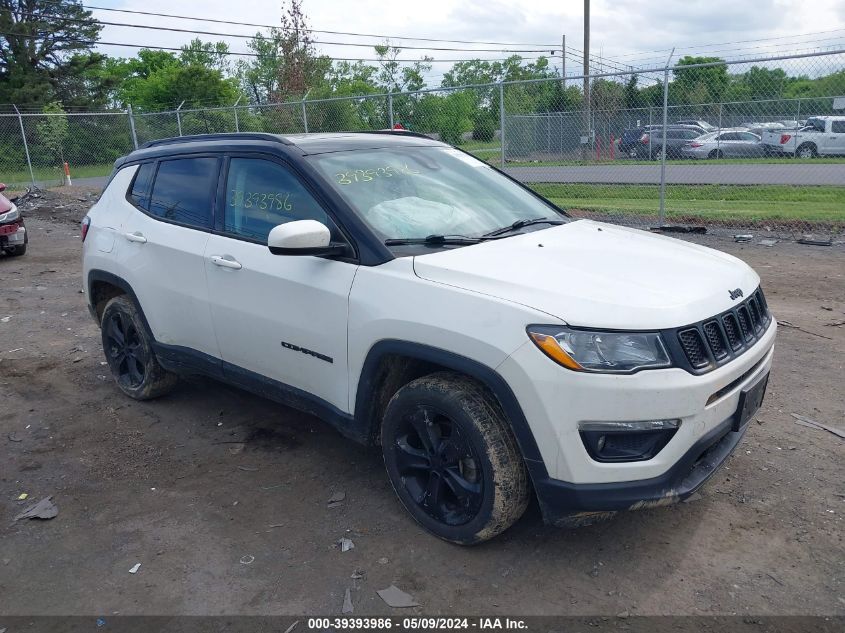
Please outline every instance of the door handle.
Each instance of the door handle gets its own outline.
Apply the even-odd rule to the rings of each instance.
[[[230,256],[225,256],[213,255],[209,258],[213,264],[220,267],[238,270],[242,268],[242,266],[240,263]]]
[[[124,233],[124,237],[129,241],[139,243],[146,243],[147,241],[146,237],[138,231],[130,233]]]

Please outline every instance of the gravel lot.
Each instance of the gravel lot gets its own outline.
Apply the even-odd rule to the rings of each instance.
[[[535,507],[510,531],[488,544],[465,550],[424,534],[403,511],[389,486],[378,452],[353,445],[317,419],[208,380],[187,380],[172,396],[142,404],[123,397],[105,374],[98,328],[88,315],[80,288],[80,245],[76,223],[91,199],[79,189],[72,197],[50,197],[29,210],[30,248],[24,258],[0,258],[0,456],[0,614],[339,614],[348,588],[357,614],[396,614],[375,593],[394,583],[424,605],[401,614],[757,614],[845,615],[845,548],[843,538],[845,441],[828,432],[797,425],[790,412],[845,428],[845,325],[831,325],[845,320],[845,249],[841,244],[826,248],[780,243],[772,248],[702,237],[700,241],[745,258],[760,273],[775,317],[804,329],[782,326],[767,399],[736,453],[690,504],[621,515],[615,520],[575,531],[543,527]],[[60,513],[52,521],[12,520],[27,503],[52,494]],[[336,542],[343,536],[353,540],[355,548],[342,553]],[[345,492],[344,502],[328,508],[327,500],[336,492]]]

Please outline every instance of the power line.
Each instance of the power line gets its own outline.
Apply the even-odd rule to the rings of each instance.
[[[454,40],[434,38],[373,34],[312,29],[301,29],[306,32],[359,37],[368,37],[382,39],[396,39],[418,41],[449,43],[512,46],[535,46],[540,47],[544,50],[554,48],[557,44],[542,44],[464,40]],[[138,15],[215,23],[229,25],[246,26],[256,28],[278,28],[278,26],[201,17],[170,14],[88,5],[81,4],[81,7],[90,10],[94,10],[115,12]],[[59,4],[56,2],[48,2],[52,4]]]
[[[139,44],[119,42],[93,41],[75,38],[60,38],[56,41],[77,43],[89,46],[111,46],[141,49],[183,52],[200,52],[211,55],[253,57],[261,57],[259,53],[192,49],[188,46],[182,47],[153,46],[146,44]],[[432,63],[456,63],[471,60],[475,58],[430,60],[418,59],[392,59],[370,58],[320,56],[326,57],[332,61],[363,62],[382,62],[413,63],[419,62]],[[7,37],[20,37],[30,39],[39,39],[39,34],[28,34],[0,32],[0,36]],[[504,61],[508,58],[490,58],[481,61]]]
[[[770,41],[799,38],[800,37],[821,35],[845,31],[843,28],[821,31],[783,36],[779,36],[767,38],[760,38],[699,45],[694,45],[684,50],[695,50],[719,46],[748,43],[756,43],[764,41]],[[615,57],[623,58],[652,53],[668,52],[670,48],[664,49],[656,49],[623,54]]]
[[[110,26],[202,35],[247,39],[253,39],[255,34],[229,33],[151,25],[145,25],[97,20],[99,24]],[[401,49],[436,51],[461,52],[486,52],[509,53],[537,53],[544,52],[548,49],[482,49],[476,48],[472,49],[449,47],[411,46],[402,44]],[[317,40],[313,40],[312,44],[339,46],[363,47],[372,48],[385,44],[384,43],[344,42]],[[88,23],[89,20],[74,18],[67,18],[62,16],[32,13],[22,13],[26,15],[43,18],[55,18],[66,22],[81,23]]]
[[[730,57],[732,61],[742,61],[741,57],[756,54],[752,49],[758,47],[749,47],[751,48],[729,49],[725,49],[708,52],[714,54],[724,52],[735,52]],[[830,44],[800,49],[790,49],[790,53],[799,53],[815,51],[836,46],[843,42],[843,40],[835,37],[836,44]],[[639,65],[647,65],[659,61],[666,61],[662,58],[658,57],[651,57],[636,60],[635,63]],[[805,42],[812,45],[815,42]],[[802,42],[798,42],[794,44],[802,44]],[[780,47],[781,52],[784,47]],[[748,51],[743,53],[740,51]]]

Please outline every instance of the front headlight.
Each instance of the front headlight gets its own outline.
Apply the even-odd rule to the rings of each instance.
[[[19,219],[20,213],[15,204],[11,204],[11,209],[4,213],[0,214],[0,222],[10,222]]]
[[[629,373],[643,369],[667,368],[672,365],[659,333],[596,331],[576,329],[560,326],[529,326],[527,330],[532,341],[548,356],[556,362],[572,370],[608,373]]]

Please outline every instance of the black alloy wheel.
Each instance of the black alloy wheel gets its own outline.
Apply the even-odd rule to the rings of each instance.
[[[483,498],[483,484],[478,457],[458,426],[443,413],[429,406],[421,406],[404,417],[396,443],[396,463],[405,489],[418,506],[432,518],[447,525],[454,526],[466,524],[477,515]]]
[[[116,378],[121,385],[130,389],[136,389],[143,384],[146,371],[147,358],[137,329],[132,321],[123,312],[115,311],[109,315],[107,322],[103,324],[105,339],[108,345],[106,351],[110,366]]]

